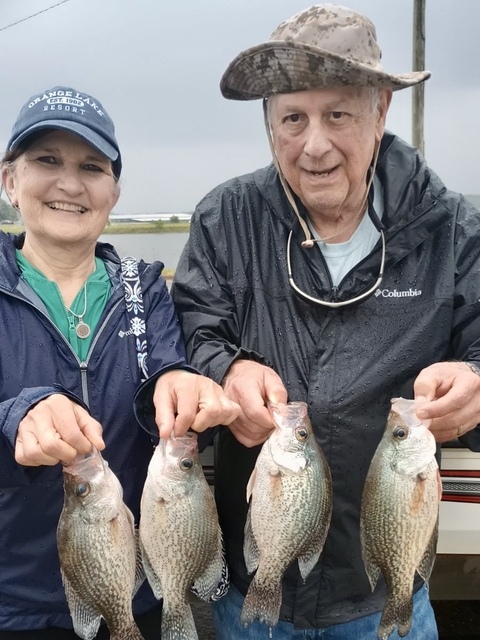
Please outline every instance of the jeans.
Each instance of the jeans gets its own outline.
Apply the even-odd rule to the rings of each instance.
[[[381,616],[381,612],[373,614],[345,623],[324,628],[301,630],[294,628],[293,624],[281,621],[270,630],[265,624],[255,622],[246,627],[241,624],[240,617],[244,598],[232,584],[228,593],[220,600],[212,604],[212,611],[216,635],[216,640],[291,640],[295,639],[324,640],[377,640],[377,633]],[[414,605],[411,630],[404,640],[438,640],[438,633],[433,610],[429,599],[427,587],[423,586],[413,597]],[[390,635],[389,640],[401,640],[396,630]]]

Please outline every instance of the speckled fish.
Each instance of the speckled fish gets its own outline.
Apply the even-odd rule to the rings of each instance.
[[[189,602],[191,586],[200,598],[207,600],[213,596],[222,578],[223,563],[222,540],[215,502],[198,459],[197,435],[189,432],[186,436],[161,440],[155,451],[150,463],[141,501],[140,542],[146,575],[156,597],[163,598],[162,625],[161,634],[162,640],[197,640],[198,636]]]
[[[64,504],[57,530],[57,540],[62,578],[75,632],[84,640],[95,639],[102,618],[107,622],[111,640],[144,640],[132,615],[132,597],[144,578],[133,515],[123,501],[123,492],[119,481],[99,452],[95,450],[90,454],[80,456],[72,463],[63,467],[64,483]]]
[[[301,401],[287,404],[270,405],[269,408],[276,427],[262,447],[247,487],[247,499],[250,503],[245,527],[244,554],[247,569],[250,574],[256,571],[245,598],[241,617],[243,624],[247,625],[257,620],[273,628],[278,622],[281,603],[281,582],[286,569],[297,560],[301,576],[305,581],[320,556],[330,524],[332,505],[332,487],[330,470],[324,455],[314,435],[307,413],[307,405]]]
[[[397,398],[393,400],[384,434],[372,459],[363,492],[361,514],[361,534],[362,554],[368,577],[373,591],[381,572],[385,580],[387,588],[387,597],[377,637],[386,640],[397,626],[400,637],[406,636],[410,629],[413,604],[412,597],[415,571],[428,583],[435,557],[438,529],[438,514],[442,488],[438,466],[435,458],[436,444],[427,424],[416,417],[415,410],[418,405],[412,400]]]

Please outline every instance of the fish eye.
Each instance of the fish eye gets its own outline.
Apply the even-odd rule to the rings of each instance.
[[[194,464],[193,459],[191,458],[183,458],[180,462],[180,468],[185,471],[187,471],[193,468]]]
[[[75,495],[78,497],[83,498],[89,495],[91,489],[89,484],[87,483],[81,483],[75,486]]]
[[[298,427],[295,431],[295,436],[298,441],[303,442],[307,440],[308,436],[308,430],[303,427]]]
[[[402,440],[406,438],[408,434],[408,430],[403,427],[398,426],[393,429],[393,437],[399,440]]]

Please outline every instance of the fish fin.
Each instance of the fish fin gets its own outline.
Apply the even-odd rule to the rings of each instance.
[[[193,586],[196,594],[201,600],[208,601],[215,594],[218,586],[222,579],[223,563],[223,559],[221,545],[220,550],[206,567],[202,573],[196,577]]]
[[[433,567],[436,555],[436,551],[438,538],[438,531],[439,523],[437,518],[429,543],[424,553],[417,570],[419,574],[426,583],[428,583]]]
[[[146,577],[145,570],[143,565],[142,550],[141,548],[138,529],[134,529],[136,556],[135,581],[132,597],[136,594],[138,590],[144,581]]]
[[[280,612],[282,591],[280,582],[273,583],[271,582],[259,585],[254,577],[253,581],[251,582],[244,601],[241,616],[241,622],[245,627],[255,621],[263,623],[270,627],[274,627],[277,623],[279,619]]]
[[[372,592],[373,592],[378,581],[380,574],[380,569],[369,549],[363,530],[361,527],[361,551],[366,573],[368,577]]]
[[[188,602],[181,606],[177,606],[172,610],[165,601],[164,604],[162,614],[161,636],[162,640],[184,640],[188,637],[188,640],[198,640],[198,635],[196,629],[192,611]]]
[[[144,636],[143,636],[135,622],[132,621],[132,624],[118,632],[118,633],[110,631],[110,640],[145,640]]]
[[[249,574],[253,573],[258,567],[260,553],[253,533],[251,519],[251,508],[249,508],[247,514],[244,530],[244,543],[243,548],[246,567]]]
[[[323,544],[321,548],[312,549],[298,558],[299,570],[303,580],[304,582],[318,561],[323,547]]]
[[[147,554],[145,550],[141,547],[143,566],[144,571],[149,584],[156,598],[160,600],[163,596],[163,591],[161,581],[159,577],[154,570],[151,564]]]
[[[101,621],[101,616],[92,609],[83,603],[71,586],[69,581],[64,572],[61,571],[66,596],[70,612],[75,633],[83,640],[94,640],[97,634]]]
[[[392,596],[387,596],[387,600],[383,611],[381,620],[378,631],[378,637],[382,640],[387,640],[394,630],[396,625],[398,625],[398,635],[402,637],[406,636],[410,630],[413,610],[413,602],[412,597],[399,602]]]
[[[246,492],[246,499],[247,503],[249,502],[253,491],[254,483],[255,485],[256,473],[256,468],[254,468],[251,474],[247,485]]]

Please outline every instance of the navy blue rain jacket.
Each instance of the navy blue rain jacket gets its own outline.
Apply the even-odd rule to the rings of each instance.
[[[103,426],[106,448],[103,455],[123,486],[125,500],[138,522],[140,497],[153,447],[151,436],[139,426],[134,413],[134,396],[140,387],[141,411],[144,418],[151,412],[151,390],[158,375],[172,368],[187,369],[181,335],[168,289],[161,275],[162,263],[147,264],[140,261],[139,269],[146,312],[149,380],[141,386],[134,335],[129,330],[130,326],[124,298],[124,288],[120,281],[120,259],[110,245],[98,243],[96,253],[105,263],[112,282],[112,293],[98,324],[87,359],[81,363],[66,340],[50,320],[41,301],[20,276],[15,257],[15,243],[19,249],[23,242],[23,236],[15,237],[0,233],[0,402],[0,630],[36,629],[53,626],[72,627],[60,574],[56,540],[56,529],[63,503],[63,480],[61,466],[23,467],[14,460],[14,443],[19,423],[34,404],[53,393],[62,392],[82,403]],[[134,612],[140,614],[157,604],[145,582],[135,599]]]

